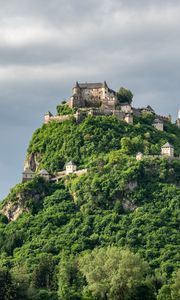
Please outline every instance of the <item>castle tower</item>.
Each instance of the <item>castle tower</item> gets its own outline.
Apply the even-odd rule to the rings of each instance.
[[[155,119],[152,125],[154,126],[154,128],[158,129],[156,130],[163,131],[164,130],[164,126],[163,121],[159,119]]]
[[[74,87],[73,88],[73,95],[79,95],[80,93],[80,87],[78,81],[76,81],[76,83]]]
[[[49,173],[48,174],[47,170],[44,169],[40,170],[39,175],[39,176],[43,177],[46,181],[49,181],[51,177]]]
[[[44,123],[47,124],[50,120],[52,116],[53,118],[53,114],[52,113],[48,111],[44,116]]]
[[[178,114],[178,118],[176,122],[177,127],[180,128],[180,110],[179,108]]]
[[[124,121],[128,123],[129,124],[133,125],[133,115],[129,113],[127,113],[124,118]]]
[[[102,85],[102,96],[104,100],[107,96],[108,90],[108,86],[105,80]]]
[[[105,80],[103,83],[103,87],[106,88],[108,88],[107,82]]]
[[[143,153],[139,152],[136,154],[136,160],[139,161],[143,159]]]
[[[77,170],[77,166],[71,161],[69,162],[65,165],[66,169],[66,175],[73,173]]]
[[[161,155],[170,157],[174,157],[174,147],[169,143],[164,144],[161,148]]]
[[[23,173],[21,174],[23,174],[22,178],[22,182],[26,182],[27,181],[32,180],[35,175],[35,174],[31,169],[27,168],[28,169],[25,169]]]

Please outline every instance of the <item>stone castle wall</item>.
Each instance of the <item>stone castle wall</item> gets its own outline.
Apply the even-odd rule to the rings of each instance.
[[[113,90],[109,89],[106,83],[102,84],[103,83],[95,84],[80,84],[76,83],[76,85],[73,89],[73,96],[69,99],[67,103],[71,108],[76,107],[98,107],[109,108],[114,109],[117,102],[117,96],[115,92]]]
[[[133,124],[133,116],[132,114],[128,114],[120,110],[112,109],[92,108],[80,108],[75,114],[71,115],[64,115],[58,116],[60,115],[54,116],[52,114],[50,115],[45,115],[44,119],[44,123],[47,124],[52,121],[63,122],[67,120],[71,120],[73,118],[75,119],[77,123],[79,123],[83,121],[88,115],[97,116],[113,116],[117,117],[117,119],[126,121],[127,123],[132,124]]]
[[[71,115],[58,115],[54,116],[53,115],[49,116],[45,116],[44,119],[44,123],[46,124],[53,121],[61,122],[65,122],[64,121],[72,119],[73,116]]]

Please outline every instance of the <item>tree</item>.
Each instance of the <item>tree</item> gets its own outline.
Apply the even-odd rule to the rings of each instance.
[[[75,113],[75,109],[70,108],[66,103],[67,102],[63,103],[62,104],[57,106],[57,111],[58,115],[67,115],[71,114],[70,115]]]
[[[118,92],[117,95],[118,99],[120,103],[126,103],[126,102],[130,104],[131,104],[133,97],[133,95],[131,91],[130,90],[123,87],[121,87]]]
[[[16,295],[15,286],[13,284],[11,276],[9,272],[6,268],[1,268],[0,271],[0,299],[3,300],[11,300],[16,299]]]
[[[176,300],[180,299],[180,268],[173,276],[174,283],[172,284],[171,289],[172,300]]]
[[[82,276],[78,269],[77,260],[77,259],[72,256],[66,256],[63,252],[59,266],[59,283],[58,294],[60,298],[60,299],[69,300],[79,300],[81,299],[80,295],[82,287],[82,280],[83,282]]]
[[[174,272],[172,276],[171,283],[162,285],[162,286],[158,293],[157,298],[159,300],[179,300],[180,298],[180,270],[177,270],[177,272]]]
[[[54,279],[55,265],[51,254],[47,254],[49,255],[42,255],[42,256],[38,265],[34,270],[32,276],[32,283],[33,287],[38,288],[42,288],[53,289],[55,285]]]
[[[58,296],[56,292],[49,291],[44,289],[36,289],[30,288],[28,292],[28,300],[58,300]],[[19,298],[21,299],[23,298]],[[23,299],[24,300],[24,297]]]
[[[124,250],[117,247],[111,246],[107,248],[94,249],[91,253],[85,254],[79,258],[79,266],[80,270],[86,278],[87,284],[88,289],[92,292],[92,294],[100,299],[105,299],[124,300],[128,295],[132,289],[134,289],[144,282],[145,277],[148,270],[148,264],[142,260],[138,254],[134,254],[128,249]]]

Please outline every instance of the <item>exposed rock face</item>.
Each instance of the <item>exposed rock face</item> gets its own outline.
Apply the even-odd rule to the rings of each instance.
[[[10,221],[14,221],[24,212],[29,212],[29,210],[27,206],[27,197],[26,193],[24,194],[18,193],[15,198],[15,201],[10,201],[5,204],[0,212],[1,214],[5,215],[8,219]],[[32,199],[34,203],[39,202],[42,197],[45,196],[45,193],[40,194],[35,194],[31,196],[31,200]]]
[[[34,172],[36,172],[38,168],[39,164],[40,157],[41,157],[40,153],[31,153],[26,159],[24,162],[24,170],[29,169],[33,171]]]
[[[28,212],[28,209],[25,207],[24,206],[23,201],[20,194],[17,197],[17,201],[15,203],[11,202],[8,202],[3,208],[0,212],[1,214],[5,215],[8,219],[10,221],[14,221],[24,212]]]
[[[1,209],[1,213],[7,217],[9,221],[15,221],[23,212],[28,211],[26,207],[26,209],[22,207],[20,203],[14,203],[16,204],[10,203],[8,203],[3,209],[2,211]]]
[[[34,182],[28,182],[23,185],[18,185],[13,189],[11,190],[9,195],[7,197],[2,204],[0,212],[0,214],[4,215],[7,217],[9,221],[15,221],[21,214],[25,212],[29,212],[33,214],[38,212],[41,207],[43,200],[43,198],[49,195],[50,190],[49,190],[47,182],[43,178],[39,177],[34,180]]]

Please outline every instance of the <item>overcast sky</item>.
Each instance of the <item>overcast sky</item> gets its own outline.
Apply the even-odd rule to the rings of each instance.
[[[134,95],[134,103],[135,107],[150,105],[160,114],[171,114],[175,119],[180,105],[180,0],[170,0],[88,0],[0,0],[0,117],[0,196],[1,200],[8,192],[10,187],[20,182],[22,169],[28,143],[34,130],[42,125],[44,113],[48,110],[54,112],[57,104],[71,95],[71,88],[76,80],[93,82],[106,80],[109,86],[116,90],[121,86],[130,88]]]

